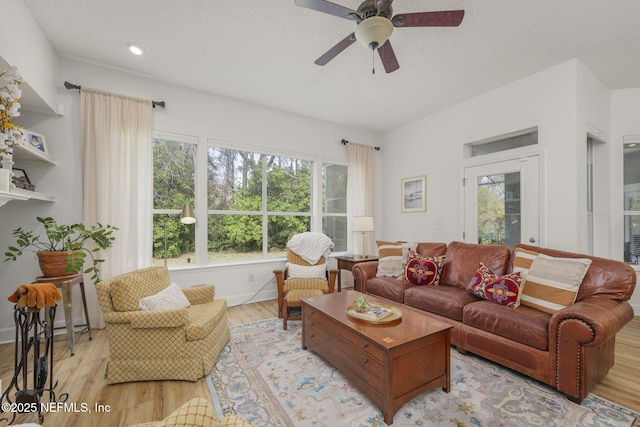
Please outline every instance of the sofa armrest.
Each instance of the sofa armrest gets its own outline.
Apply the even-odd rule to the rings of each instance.
[[[355,290],[359,291],[363,293],[367,293],[366,288],[367,282],[369,278],[376,277],[378,264],[378,261],[368,261],[366,262],[360,262],[354,265],[352,270],[352,274],[354,278],[355,282]]]
[[[615,336],[635,315],[629,302],[604,298],[591,297],[580,301],[554,314],[551,319],[549,327],[549,344],[551,371],[555,378],[551,378],[552,385],[578,403],[588,394],[592,387],[604,377],[613,364],[615,347]]]
[[[187,324],[188,318],[187,309],[175,309],[177,310],[154,311],[111,312],[104,315],[104,320],[106,324],[129,323],[132,328],[154,328],[158,329],[165,328],[181,327]]]
[[[596,297],[580,301],[554,314],[550,322],[550,343],[556,343],[560,346],[570,340],[573,346],[577,343],[587,346],[597,346],[607,341],[614,336],[629,322],[633,319],[634,315],[633,309],[628,302]],[[565,331],[565,325],[568,321],[576,321],[583,325],[582,327],[571,326],[571,335],[567,336],[562,335]]]
[[[211,285],[197,285],[190,288],[183,288],[182,290],[188,300],[189,300],[190,304],[195,305],[207,303],[213,301],[215,297],[215,286]]]

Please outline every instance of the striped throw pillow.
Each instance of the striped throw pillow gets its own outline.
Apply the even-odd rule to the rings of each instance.
[[[520,305],[532,307],[547,313],[552,314],[574,303],[582,281],[592,261],[591,259],[565,258],[552,257],[542,254],[535,256],[526,276]]]
[[[525,279],[528,272],[534,260],[539,254],[538,252],[527,250],[520,248],[516,248],[514,251],[515,255],[513,265],[513,272],[515,273],[520,272],[520,275]]]
[[[378,267],[376,275],[378,277],[397,277],[403,273],[403,242],[398,242],[376,241],[378,249]]]

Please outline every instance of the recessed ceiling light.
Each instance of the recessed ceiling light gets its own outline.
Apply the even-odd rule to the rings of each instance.
[[[136,45],[130,44],[129,45],[129,50],[134,54],[139,56],[145,53],[145,49]]]

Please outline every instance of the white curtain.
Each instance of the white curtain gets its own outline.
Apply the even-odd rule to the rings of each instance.
[[[348,201],[347,210],[349,218],[356,216],[370,216],[375,218],[375,151],[374,147],[349,142],[347,146],[348,148],[348,182],[347,197]],[[365,241],[364,254],[376,254],[374,234],[370,232]],[[363,245],[358,240],[351,238],[352,246],[352,250],[356,251],[353,246],[355,244]]]
[[[150,265],[151,256],[152,168],[152,102],[84,88],[81,91],[81,123],[83,182],[83,220],[85,224],[108,224],[120,228],[115,233],[116,239],[113,246],[105,251],[100,251],[97,256],[107,261],[100,265],[100,277],[104,279],[129,271]],[[103,328],[104,324],[93,286],[85,286],[92,326]]]

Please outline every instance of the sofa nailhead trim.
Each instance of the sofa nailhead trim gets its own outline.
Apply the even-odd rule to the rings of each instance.
[[[580,377],[581,367],[581,346],[590,342],[594,340],[594,331],[590,324],[580,319],[570,318],[572,319],[566,319],[560,322],[558,326],[558,331],[561,332],[563,323],[564,323],[570,320],[574,320],[580,322],[586,326],[591,332],[589,340],[582,342],[578,342],[577,347],[577,354],[578,358],[577,362],[576,389],[576,396],[579,396],[580,390],[580,383],[581,375]],[[557,335],[556,349],[557,347],[556,356],[556,388],[560,387],[559,386],[559,375],[560,351],[560,332]]]

